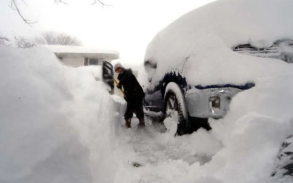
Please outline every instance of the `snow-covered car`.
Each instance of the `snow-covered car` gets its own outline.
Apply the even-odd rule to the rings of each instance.
[[[283,1],[272,0],[270,1],[258,0],[257,4],[241,1],[221,0],[192,11],[181,17],[157,34],[148,46],[145,57],[144,65],[147,73],[149,82],[146,90],[145,109],[156,112],[160,111],[168,115],[169,109],[177,111],[179,119],[177,133],[185,133],[192,126],[203,119],[214,118],[223,118],[228,110],[233,97],[240,92],[254,87],[257,79],[264,77],[268,77],[277,73],[277,68],[289,71],[285,64],[292,62],[293,44],[293,22],[288,15],[292,10],[287,7],[293,4],[287,0]]]
[[[78,67],[78,69],[83,71],[91,73],[95,79],[95,80],[99,81],[103,81],[107,86],[109,93],[113,94],[114,90],[114,85],[113,72],[113,68],[112,64],[104,60],[102,65],[98,65],[86,66]]]

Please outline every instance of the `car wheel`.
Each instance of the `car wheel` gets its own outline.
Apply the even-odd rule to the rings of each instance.
[[[170,116],[173,117],[172,115],[174,114],[173,111],[177,112],[178,115],[176,135],[181,135],[185,134],[188,130],[188,114],[185,99],[183,93],[181,89],[176,83],[172,82],[170,82],[167,86],[165,92],[164,98],[165,104],[165,112],[166,116]]]
[[[280,148],[279,152],[275,161],[275,165],[276,165],[275,169],[271,176],[272,176],[274,182],[278,181],[279,182],[292,182],[293,180],[293,135],[289,135],[282,144]]]

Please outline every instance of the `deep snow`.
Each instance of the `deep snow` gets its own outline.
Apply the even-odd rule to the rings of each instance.
[[[133,119],[133,129],[124,129],[123,114],[126,105],[123,99],[109,95],[104,84],[95,80],[93,74],[82,69],[69,68],[61,64],[52,52],[44,48],[20,49],[0,46],[0,56],[1,60],[0,75],[1,79],[0,86],[0,183],[163,183],[270,183],[283,182],[288,183],[293,179],[270,176],[278,165],[277,156],[282,143],[293,131],[293,120],[292,107],[293,99],[292,66],[274,59],[255,58],[231,52],[227,47],[250,40],[240,34],[223,37],[211,36],[209,40],[207,34],[187,50],[182,50],[182,57],[187,52],[198,49],[208,55],[194,55],[190,59],[208,60],[204,62],[198,62],[194,71],[197,81],[208,83],[232,81],[236,83],[252,79],[256,84],[255,88],[239,93],[233,98],[230,109],[224,119],[209,121],[213,129],[209,132],[200,128],[196,133],[175,138],[176,119],[167,118],[163,121],[167,129],[161,124],[148,120],[145,128],[136,127],[137,119]],[[229,35],[220,27],[229,21],[221,22],[221,16],[216,16],[219,11],[225,16],[235,16],[233,29],[250,31],[238,25],[238,21],[247,23],[253,18],[264,20],[268,14],[271,21],[264,21],[264,28],[272,28],[268,35],[276,36],[280,33],[271,27],[272,22],[281,27],[285,25],[292,29],[291,17],[283,19],[284,14],[291,15],[291,1],[285,0],[281,1],[269,0],[265,7],[261,5],[262,0],[254,0],[253,7],[248,4],[252,0],[229,1],[231,6],[226,3],[216,2],[207,6],[198,13],[189,13],[187,17],[197,15],[200,20],[206,11],[212,15],[200,23],[207,25],[211,19],[219,23],[215,28],[211,25],[208,33],[219,31],[225,35]],[[273,41],[261,42],[262,34],[256,31],[251,38],[251,43],[268,45]],[[170,54],[163,58],[170,61],[181,59]],[[175,24],[171,25],[178,34],[185,31]],[[169,43],[170,53],[181,50]],[[285,29],[280,29],[282,35],[293,36]],[[158,53],[167,48],[161,47],[153,56],[163,57]],[[232,15],[228,13],[227,8],[239,8],[234,10]],[[263,15],[258,17],[252,16],[259,11]],[[210,74],[214,68],[218,69],[217,73]],[[236,72],[240,72],[239,77],[232,77]],[[276,17],[272,17],[278,12],[283,12]],[[196,38],[203,34],[193,34]],[[225,76],[227,69],[231,71]],[[220,5],[222,9],[214,8]],[[252,24],[254,28],[259,24]],[[187,32],[194,30],[188,28]],[[198,31],[205,33],[203,29]],[[221,62],[227,58],[227,62]]]
[[[43,48],[23,49],[12,48],[1,46],[0,56],[3,60],[0,74],[2,79],[1,83],[0,108],[1,113],[0,140],[1,151],[0,158],[0,182],[7,183],[41,182],[46,183],[81,183],[114,182],[118,183],[155,182],[165,183],[173,182],[192,183],[196,182],[217,183],[266,183],[279,181],[270,177],[276,166],[275,162],[278,152],[283,140],[292,133],[292,114],[293,90],[291,82],[291,74],[282,74],[257,80],[256,85],[253,89],[240,93],[233,98],[230,110],[225,118],[218,120],[210,120],[213,130],[208,132],[202,129],[193,134],[175,138],[174,133],[176,129],[176,119],[168,118],[164,120],[167,131],[162,133],[164,126],[153,121],[147,120],[147,126],[143,128],[137,128],[138,119],[133,119],[133,129],[125,129],[122,115],[125,108],[125,102],[119,97],[111,97],[106,91],[104,84],[95,80],[92,74],[78,69],[65,67],[55,58],[54,54]]]
[[[258,80],[255,88],[236,95],[232,102],[230,110],[225,118],[218,120],[209,120],[213,130],[209,132],[202,129],[193,134],[174,138],[174,134],[176,130],[176,119],[167,118],[163,121],[168,130],[164,133],[159,133],[159,130],[148,122],[146,129],[135,128],[130,130],[120,129],[119,141],[119,145],[115,153],[116,155],[123,154],[121,158],[125,169],[118,170],[117,176],[121,182],[150,182],[171,183],[175,182],[194,183],[236,183],[278,183],[276,182],[289,183],[293,178],[280,176],[273,178],[271,176],[275,169],[277,160],[277,154],[284,139],[293,132],[292,106],[293,96],[292,84],[290,85],[292,75],[280,75],[275,77]],[[136,168],[134,162],[140,166]]]
[[[108,174],[117,168],[110,155],[115,142],[114,134],[115,116],[112,115],[115,105],[107,92],[103,83],[97,82],[91,74],[79,70],[66,67],[60,63],[53,53],[44,48],[20,49],[1,46],[0,51],[1,65],[0,72],[1,81],[0,110],[0,146],[1,150],[0,161],[0,183],[17,182],[21,183],[48,182],[72,183],[89,182],[113,182],[113,177],[101,175]],[[103,162],[110,163],[105,170]]]
[[[125,102],[121,98],[109,95],[103,83],[95,80],[91,72],[81,69],[69,68],[58,62],[53,53],[43,48],[21,49],[0,46],[0,56],[4,62],[0,72],[4,82],[1,82],[1,102],[0,106],[1,114],[0,140],[1,144],[0,167],[0,183],[40,182],[47,183],[63,183],[130,182],[154,180],[158,177],[152,169],[157,165],[171,167],[175,165],[173,172],[177,169],[177,162],[190,165],[195,162],[204,163],[222,147],[221,143],[203,129],[190,138],[186,136],[175,139],[171,127],[175,127],[172,119],[165,120],[169,133],[161,133],[148,122],[147,127],[141,129],[136,127],[137,119],[133,120],[133,129],[125,129],[123,123],[123,113],[125,109]],[[210,142],[213,146],[200,145],[202,141]],[[160,179],[164,180],[169,174],[164,174]],[[193,149],[192,146],[201,146],[202,148]]]

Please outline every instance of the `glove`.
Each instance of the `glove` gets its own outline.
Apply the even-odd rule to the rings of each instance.
[[[122,86],[118,84],[119,85],[116,85],[119,90],[120,88],[121,90]]]

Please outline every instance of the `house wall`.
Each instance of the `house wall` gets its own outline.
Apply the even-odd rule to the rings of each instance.
[[[72,67],[77,67],[84,66],[84,61],[85,63],[84,57],[62,57],[62,60],[60,60],[64,65]]]
[[[77,67],[84,66],[85,62],[85,57],[79,57],[73,56],[75,57],[65,56],[58,56],[58,57],[63,64],[67,66],[73,67]],[[98,59],[102,61],[98,64],[102,64],[103,59],[104,60],[108,61],[110,59],[106,60],[105,58],[101,57],[97,58],[97,57],[94,59]]]

